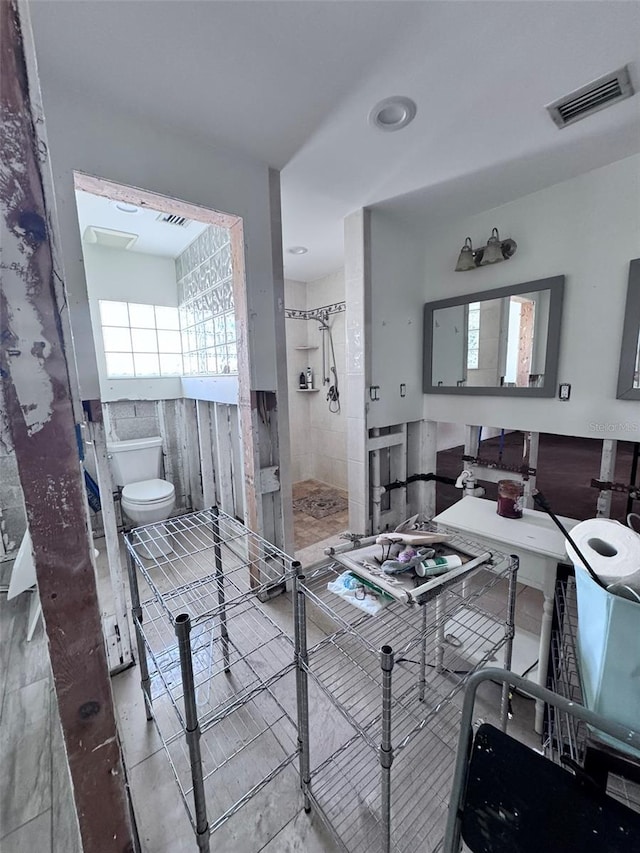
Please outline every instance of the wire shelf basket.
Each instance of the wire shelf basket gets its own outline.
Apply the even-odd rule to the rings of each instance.
[[[321,727],[316,724],[311,707],[308,767],[302,762],[303,790],[341,847],[351,853],[388,853],[392,851],[434,850],[443,836],[459,727],[461,692],[472,672],[503,657],[509,666],[514,625],[517,560],[494,552],[491,560],[451,585],[444,585],[435,597],[419,606],[395,600],[376,615],[366,614],[326,586],[345,570],[344,565],[334,561],[296,580],[296,593],[300,598],[302,637],[297,639],[302,677],[325,697]],[[323,751],[319,741],[326,730],[342,735],[329,754],[314,763],[314,755]],[[448,544],[470,554],[484,550],[455,534]],[[326,634],[307,648],[305,632],[308,623]],[[306,725],[304,712],[300,728],[304,751]],[[503,691],[502,713],[506,720],[507,692]]]
[[[198,851],[209,851],[209,836],[298,757],[297,723],[276,691],[277,683],[296,666],[294,642],[283,626],[271,595],[284,591],[297,566],[291,558],[215,507],[133,530],[126,537],[134,625],[147,719],[154,722],[196,837]]]
[[[555,616],[551,647],[551,690],[579,705],[583,703],[583,697],[577,652],[578,624],[577,592],[575,577],[557,579],[555,594]],[[597,741],[584,723],[554,706],[547,706],[548,722],[545,754],[556,763],[564,764],[568,759],[576,765],[585,766],[588,751]],[[608,794],[636,811],[640,811],[640,784],[614,772],[609,772],[606,785]],[[637,777],[640,773],[633,773]]]
[[[164,609],[173,625],[178,614],[188,613],[194,625],[223,611],[229,614],[232,608],[249,597],[264,596],[291,577],[293,559],[223,511],[213,508],[136,528],[125,539],[127,549],[147,586],[140,590],[154,597]],[[224,569],[224,595],[221,600],[220,572]]]

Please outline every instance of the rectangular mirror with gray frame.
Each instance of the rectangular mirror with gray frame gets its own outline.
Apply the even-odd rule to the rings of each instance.
[[[635,259],[630,262],[628,285],[620,359],[617,394],[618,399],[640,400],[640,259]]]
[[[423,391],[429,393],[541,397],[555,397],[560,337],[564,276],[557,276],[429,303],[424,306],[424,358]]]

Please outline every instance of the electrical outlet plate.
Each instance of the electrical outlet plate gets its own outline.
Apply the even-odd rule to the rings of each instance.
[[[571,385],[567,383],[563,383],[559,385],[559,389],[558,396],[560,400],[564,401],[568,401],[570,397],[571,389]]]

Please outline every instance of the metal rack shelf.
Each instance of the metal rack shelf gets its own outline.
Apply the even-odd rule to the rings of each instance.
[[[490,565],[477,568],[421,606],[395,601],[373,617],[326,589],[346,568],[334,562],[296,579],[299,725],[302,748],[301,765],[303,788],[307,803],[314,806],[339,844],[350,853],[433,850],[443,835],[459,725],[461,691],[470,675],[502,652],[509,667],[513,634],[517,561],[495,553]],[[322,709],[322,726],[309,725],[308,690],[312,684],[330,701]],[[341,736],[330,753],[314,764],[314,753],[322,753],[321,733],[328,730]],[[327,635],[307,648],[307,619]],[[449,544],[471,554],[483,551],[455,534]],[[507,692],[503,690],[502,715],[506,720]]]
[[[297,566],[288,556],[215,507],[160,523],[137,528],[126,536],[133,616],[147,717],[156,726],[201,851],[210,851],[209,836],[299,755],[296,722],[278,698],[275,688],[279,680],[295,666],[294,643],[277,621],[269,603],[270,595],[283,589]]]
[[[577,593],[575,578],[570,576],[557,581],[555,595],[555,615],[551,646],[551,656],[550,689],[567,699],[581,705],[583,701],[577,652],[578,622]],[[593,737],[586,725],[571,715],[561,712],[554,706],[547,706],[547,737],[545,743],[545,754],[559,765],[565,763],[568,758],[577,765],[584,766],[589,747],[593,745]],[[608,794],[636,811],[640,811],[640,785],[612,771],[608,776],[607,787]]]

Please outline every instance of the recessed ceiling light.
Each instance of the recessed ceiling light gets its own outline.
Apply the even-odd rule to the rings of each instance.
[[[414,101],[406,97],[400,96],[393,96],[384,99],[376,104],[369,114],[369,121],[371,125],[378,129],[386,131],[395,131],[404,128],[412,121],[415,116],[417,111],[417,107]]]
[[[123,202],[114,202],[114,205],[117,210],[123,213],[130,214],[136,214],[140,212],[140,209],[135,205]]]
[[[308,253],[308,248],[304,246],[291,246],[287,251],[292,254],[297,255],[302,255]]]

